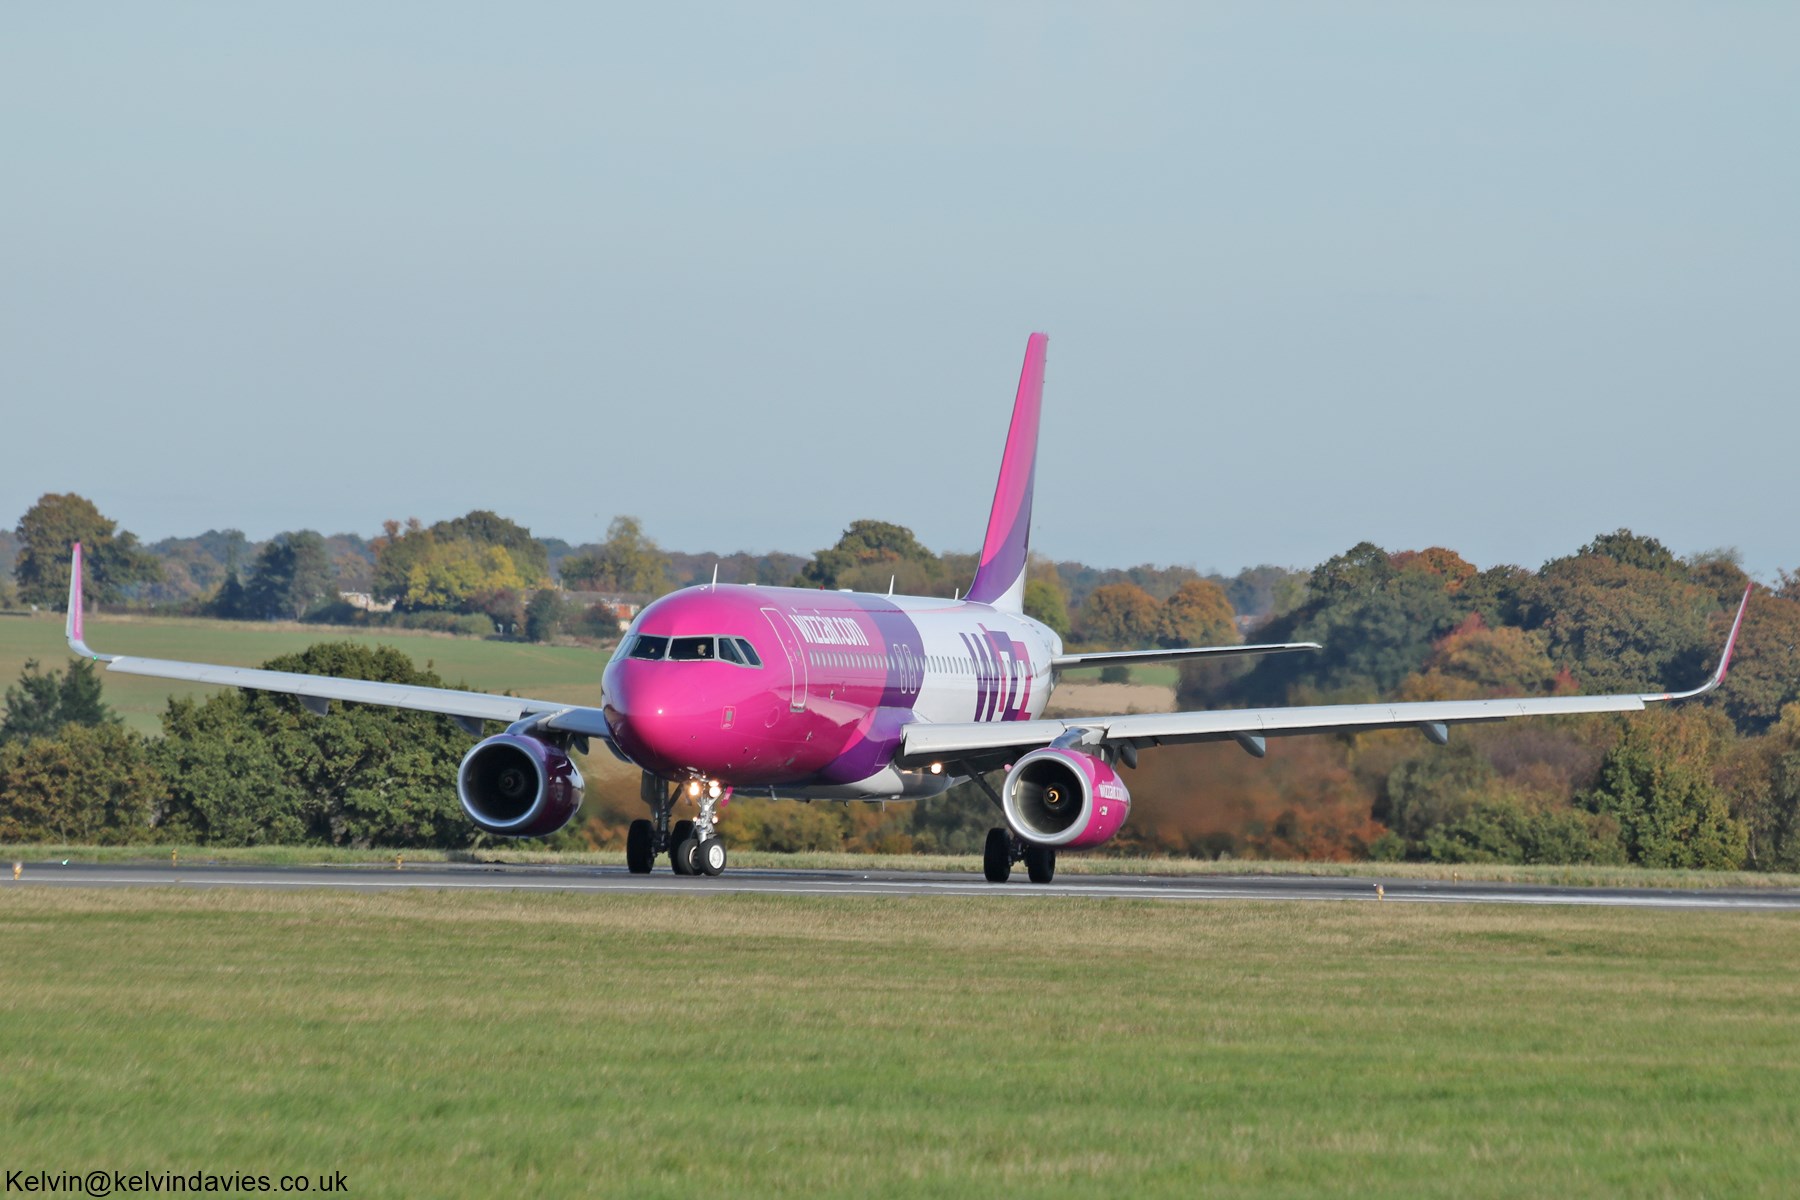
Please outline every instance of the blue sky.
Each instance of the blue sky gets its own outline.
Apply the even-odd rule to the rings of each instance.
[[[435,519],[486,506],[572,542],[598,538],[614,513],[636,513],[663,543],[686,549],[818,549],[857,516],[899,520],[939,550],[978,546],[1026,334],[1051,333],[1035,548],[1096,563],[1311,564],[1362,539],[1532,566],[1623,524],[1687,552],[1732,544],[1759,575],[1800,564],[1791,513],[1800,388],[1800,9],[1788,5],[642,6],[310,4],[16,8],[0,43],[0,520],[12,520],[43,491],[78,490],[146,539],[234,524],[257,538],[297,526],[374,533],[385,516]]]

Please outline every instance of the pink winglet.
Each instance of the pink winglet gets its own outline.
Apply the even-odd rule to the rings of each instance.
[[[1723,683],[1747,612],[1750,599],[1755,587],[1753,583],[1746,587],[1718,664],[1707,680],[1698,687],[1684,692],[1644,694],[1639,698],[1647,702],[1675,701],[1691,699],[1710,693]]]
[[[1747,612],[1749,601],[1756,585],[1752,583],[1746,587],[1733,623],[1714,678],[1716,683],[1723,683]]]
[[[83,585],[83,551],[80,542],[75,542],[72,548],[70,592],[68,606],[68,618],[67,633],[71,639],[78,642],[84,640]]]
[[[114,661],[114,656],[96,654],[86,645],[84,639],[83,568],[83,551],[79,542],[72,545],[70,577],[70,586],[65,629],[66,637],[71,651],[84,658],[105,662]]]

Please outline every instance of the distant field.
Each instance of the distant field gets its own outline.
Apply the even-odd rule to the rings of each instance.
[[[1179,685],[1179,671],[1177,667],[1166,664],[1152,664],[1129,667],[1130,682],[1139,685],[1173,688]],[[1069,670],[1062,673],[1062,678],[1069,681],[1096,683],[1100,681],[1102,668],[1090,667]]]
[[[0,1091],[9,1169],[344,1172],[353,1196],[530,1195],[1218,1196],[1337,1193],[1405,1196],[1790,1195],[1800,1148],[1800,920],[1785,915],[1330,904],[1163,905],[1080,901],[514,895],[16,891],[0,900]]]
[[[345,640],[398,647],[421,665],[432,664],[450,685],[462,682],[477,690],[506,691],[544,699],[598,704],[605,654],[599,650],[500,642],[401,630],[366,631],[336,627],[102,615],[88,619],[87,642],[101,652],[251,666],[322,641]],[[61,615],[45,614],[35,617],[0,617],[0,689],[15,682],[26,659],[34,658],[59,669],[68,659]],[[133,729],[156,733],[168,696],[203,694],[217,689],[191,687],[168,681],[109,674],[104,676],[105,697]]]

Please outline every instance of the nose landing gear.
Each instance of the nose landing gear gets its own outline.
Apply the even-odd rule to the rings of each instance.
[[[634,820],[628,830],[626,852],[628,870],[634,874],[650,874],[657,856],[666,852],[675,875],[721,875],[727,864],[727,850],[716,830],[719,809],[728,801],[732,790],[715,784],[689,790],[698,799],[700,811],[697,819],[670,823],[671,813],[683,787],[678,783],[669,783],[645,771],[641,778],[640,797],[652,808],[652,819]]]

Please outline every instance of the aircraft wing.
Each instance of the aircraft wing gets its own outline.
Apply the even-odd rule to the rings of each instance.
[[[1236,645],[1072,654],[1060,655],[1051,660],[1054,668],[1061,669],[1088,666],[1128,665],[1196,658],[1206,658],[1279,653],[1322,649],[1321,644],[1314,642]]]
[[[329,700],[389,706],[449,715],[470,734],[479,736],[484,720],[514,724],[533,716],[532,728],[611,740],[610,730],[601,709],[494,694],[211,664],[100,654],[85,645],[82,594],[82,549],[78,543],[73,548],[66,634],[71,650],[82,657],[105,664],[107,671],[214,685],[278,692],[298,696],[309,709],[322,714]]]
[[[1641,710],[1651,703],[1692,698],[1710,692],[1723,682],[1752,591],[1747,587],[1716,669],[1703,685],[1685,692],[1333,705],[1040,719],[1014,722],[917,723],[906,725],[896,765],[913,768],[938,761],[966,774],[999,768],[1028,751],[1054,744],[1069,747],[1115,747],[1132,763],[1140,747],[1233,739],[1254,756],[1263,756],[1267,737],[1412,727],[1441,744],[1447,741],[1449,725],[1523,717]]]

